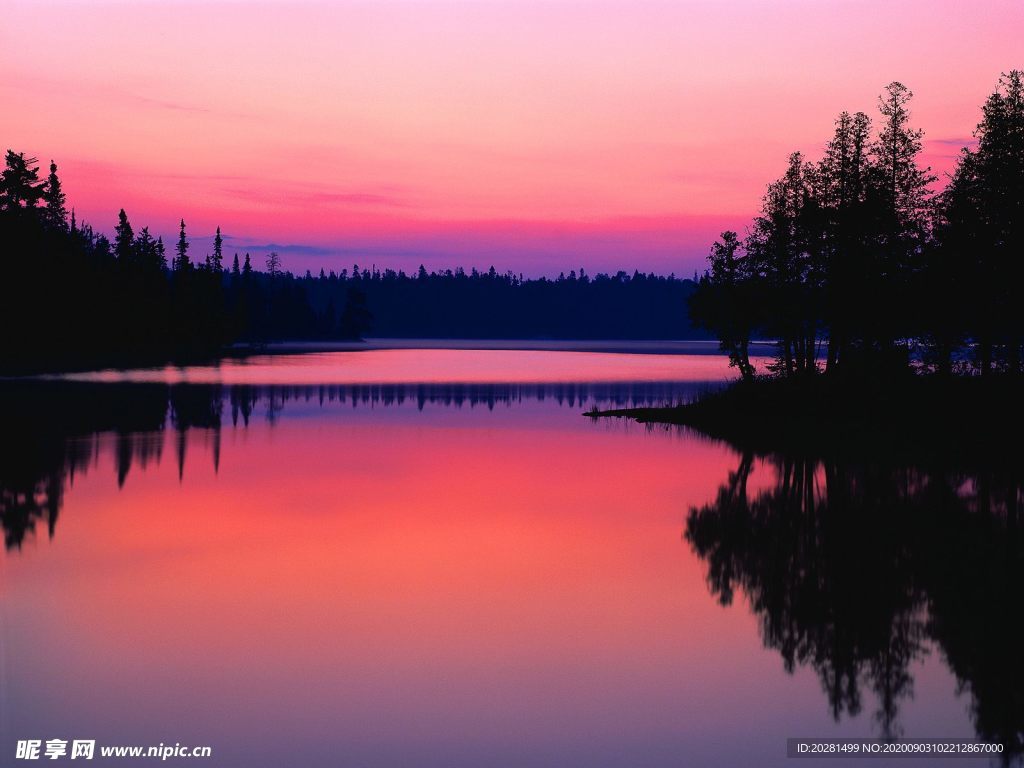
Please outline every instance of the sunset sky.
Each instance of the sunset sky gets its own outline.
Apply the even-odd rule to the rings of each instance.
[[[6,0],[0,30],[0,144],[58,163],[77,216],[109,232],[122,205],[134,224],[171,237],[184,216],[201,258],[218,223],[227,237],[227,252],[279,250],[291,271],[349,266],[507,268],[537,276],[575,268],[693,273],[721,228],[744,229],[768,181],[781,173],[790,150],[817,156],[840,109],[874,111],[878,92],[894,78],[914,90],[914,122],[926,130],[926,161],[943,173],[976,125],[980,104],[1003,71],[1024,66],[1024,4],[1017,0],[846,0],[708,0],[701,2],[534,0],[319,2]]]

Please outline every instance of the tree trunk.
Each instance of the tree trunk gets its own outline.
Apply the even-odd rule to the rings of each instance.
[[[751,381],[754,377],[754,371],[749,359],[749,339],[744,339],[741,344],[740,352],[741,354],[740,364],[742,377],[744,381]]]

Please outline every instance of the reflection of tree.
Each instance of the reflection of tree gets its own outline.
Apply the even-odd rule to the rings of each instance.
[[[132,390],[130,398],[122,387],[95,385],[71,385],[55,382],[35,382],[31,384],[6,384],[0,392],[0,516],[7,550],[20,548],[27,536],[36,531],[39,522],[45,521],[49,535],[53,536],[68,482],[95,464],[102,435],[110,435],[119,487],[123,485],[133,465],[141,467],[160,460],[162,442],[159,438],[165,422],[168,408],[168,388],[163,386],[140,386]]]
[[[219,465],[222,427],[229,412],[232,427],[247,428],[258,406],[265,406],[265,420],[273,426],[291,403],[311,403],[323,408],[348,405],[353,407],[410,405],[422,409],[427,403],[450,407],[486,407],[548,397],[569,406],[590,401],[621,405],[646,405],[691,397],[697,386],[691,383],[664,382],[479,384],[380,384],[301,386],[106,384],[53,381],[0,384],[0,515],[7,549],[17,549],[43,520],[52,537],[68,481],[95,465],[102,446],[110,445],[119,488],[124,486],[131,472],[161,462],[169,428],[173,430],[173,451],[180,479],[184,478],[188,442],[198,434],[212,439],[211,454],[215,471]]]
[[[1022,493],[1019,474],[1010,479],[873,463],[852,464],[773,456],[765,463],[771,478],[769,488],[753,491],[754,454],[745,452],[711,504],[690,510],[684,537],[707,563],[709,589],[724,604],[731,604],[737,587],[744,592],[759,619],[764,645],[779,652],[788,671],[807,664],[817,672],[834,718],[860,713],[865,686],[878,700],[877,718],[883,736],[899,736],[898,711],[900,703],[914,694],[910,666],[933,642],[940,648],[964,691],[970,691],[976,728],[981,737],[1003,742],[1012,754],[1021,754],[1024,729],[1024,668],[1013,628],[1024,591],[1024,559],[1017,511]]]
[[[936,521],[938,535],[929,571],[929,631],[941,646],[945,659],[963,688],[970,692],[972,713],[979,735],[1004,743],[1015,755],[1024,755],[1024,655],[1021,651],[1019,614],[1024,604],[1024,532],[1020,524],[1022,476],[999,471],[953,478],[960,490],[961,506],[949,510],[950,520]]]

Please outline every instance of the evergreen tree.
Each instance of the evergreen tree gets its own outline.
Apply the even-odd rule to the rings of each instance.
[[[240,276],[240,270],[239,257],[237,251],[234,255],[232,266],[232,275],[236,277]]]
[[[185,272],[189,270],[191,266],[188,256],[189,244],[186,234],[186,226],[183,218],[180,222],[180,227],[179,238],[176,247],[176,256],[174,262],[174,270],[178,272]]]
[[[0,172],[0,210],[16,210],[22,208],[34,208],[42,196],[43,186],[38,179],[38,160],[34,158],[26,158],[24,153],[16,153],[9,149],[6,154],[4,171]]]
[[[45,208],[45,219],[50,226],[61,229],[67,228],[66,196],[62,189],[62,185],[57,173],[57,166],[51,159],[50,171],[41,195]]]
[[[815,170],[813,192],[820,210],[821,239],[819,244],[820,266],[824,292],[822,302],[828,334],[826,372],[835,372],[853,336],[858,335],[857,318],[862,311],[859,296],[863,290],[863,263],[868,241],[865,224],[868,217],[865,208],[872,170],[869,157],[870,118],[861,111],[853,115],[844,111],[837,120],[834,136],[827,146],[825,154]]]
[[[756,327],[756,308],[753,304],[751,261],[741,256],[742,246],[735,231],[723,231],[719,241],[713,244],[709,258],[709,270],[700,283],[699,289],[690,299],[690,315],[697,324],[716,333],[720,341],[720,348],[729,355],[730,365],[738,368],[744,380],[753,380],[756,371],[749,358],[749,344]]]
[[[772,319],[766,331],[778,339],[779,355],[775,368],[788,375],[798,372],[812,372],[816,370],[814,340],[817,328],[811,292],[815,280],[807,213],[811,187],[808,167],[801,153],[797,152],[790,155],[787,171],[779,180],[770,184],[763,200],[762,213],[755,220],[746,244],[747,256],[752,262],[750,269],[764,280],[762,316]]]
[[[270,277],[274,279],[280,276],[281,272],[281,260],[279,254],[275,251],[271,251],[268,255],[266,261],[267,270]]]
[[[883,120],[878,138],[871,148],[882,210],[887,219],[882,239],[890,260],[882,266],[884,270],[894,272],[913,266],[915,250],[920,248],[927,234],[930,212],[929,185],[936,180],[929,167],[918,166],[918,157],[922,150],[923,130],[910,128],[910,113],[908,105],[914,94],[901,83],[893,81],[879,99],[879,107]]]
[[[167,266],[167,263],[164,243],[161,236],[159,236],[155,247],[156,263],[161,271],[166,270]]]
[[[219,273],[223,271],[223,261],[222,250],[223,242],[219,225],[216,230],[213,246],[213,253],[210,266],[213,271]]]
[[[120,263],[127,264],[133,260],[133,254],[135,243],[134,233],[123,207],[119,212],[118,217],[118,223],[115,228],[114,254]]]
[[[157,243],[150,234],[148,226],[144,226],[140,231],[135,240],[133,250],[139,263],[147,268],[153,268],[158,264]]]
[[[244,259],[244,265],[242,269],[242,274],[247,277],[252,274],[252,269],[251,265],[250,254],[247,252]]]
[[[1014,372],[1021,372],[1024,334],[1017,296],[1018,289],[1024,280],[1020,255],[1024,250],[1024,73],[1015,70],[1003,75],[983,106],[982,119],[974,132],[979,144],[975,150],[964,149],[950,184],[942,198],[943,228],[940,234],[943,247],[956,250],[962,260],[963,270],[970,282],[967,293],[970,297],[970,335],[976,342],[977,362],[982,375],[990,374],[996,364],[998,347],[1004,346],[1007,367]]]

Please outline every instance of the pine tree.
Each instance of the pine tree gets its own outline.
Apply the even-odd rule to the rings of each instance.
[[[908,106],[913,93],[899,82],[892,82],[879,99],[879,108],[883,119],[880,132],[872,148],[874,181],[870,193],[873,198],[871,216],[876,258],[865,266],[874,277],[874,285],[867,287],[876,302],[866,329],[865,350],[877,356],[877,363],[884,368],[903,368],[907,364],[909,352],[907,339],[915,335],[914,323],[919,319],[913,309],[914,280],[921,268],[924,251],[931,234],[932,204],[929,185],[936,180],[929,168],[918,166],[918,157],[922,150],[923,131],[910,127],[910,112]]]
[[[720,341],[720,348],[729,354],[730,365],[737,367],[745,380],[752,380],[755,374],[755,369],[749,358],[749,342],[754,329],[752,320],[755,308],[750,305],[751,292],[749,288],[752,275],[747,272],[752,262],[740,255],[742,246],[735,231],[723,231],[719,241],[715,242],[709,255],[710,268],[690,301],[690,315],[696,323],[715,332]]]
[[[950,184],[943,196],[944,245],[958,250],[966,264],[966,273],[970,280],[970,333],[975,341],[980,372],[984,375],[993,371],[998,346],[1005,341],[1007,367],[1014,373],[1021,372],[1024,340],[1024,324],[1021,320],[1017,290],[1024,280],[1024,270],[1020,254],[1024,251],[1024,73],[1015,70],[1001,76],[996,88],[983,105],[981,121],[975,130],[978,145],[975,150],[964,149]]]
[[[271,278],[277,278],[281,273],[281,260],[279,254],[275,251],[270,251],[267,257],[266,264],[268,273]]]
[[[118,223],[115,229],[114,254],[120,263],[126,264],[133,260],[133,254],[135,242],[134,233],[123,207],[119,212],[118,217]]]
[[[812,287],[814,261],[811,257],[811,231],[807,225],[811,183],[810,170],[801,153],[795,152],[790,155],[787,171],[779,180],[770,184],[763,201],[762,214],[756,218],[746,244],[747,256],[752,262],[751,269],[764,278],[769,306],[764,307],[765,316],[773,318],[772,327],[767,330],[778,339],[779,356],[775,369],[788,375],[797,372],[811,372],[815,370],[813,337],[815,326],[808,290]]]
[[[62,189],[61,182],[57,174],[57,166],[51,159],[50,172],[41,195],[45,208],[45,215],[49,226],[64,230],[67,226],[66,196]]]
[[[819,207],[820,242],[817,251],[818,269],[823,285],[822,305],[828,334],[826,372],[835,373],[856,330],[857,318],[862,312],[862,297],[867,289],[864,285],[864,255],[868,246],[866,200],[871,181],[872,170],[869,153],[871,122],[867,114],[842,112],[836,121],[834,136],[827,146],[824,157],[813,171],[813,195]]]
[[[24,153],[17,153],[8,149],[5,160],[5,168],[0,174],[0,209],[13,210],[23,208],[34,208],[43,194],[43,187],[38,178],[38,160],[34,158],[26,158]]]
[[[216,230],[213,246],[213,253],[210,265],[212,271],[219,273],[223,271],[223,263],[222,250],[223,242],[219,225]]]
[[[237,251],[234,255],[232,267],[232,275],[236,277],[240,275],[240,270],[239,257]]]
[[[155,248],[156,262],[161,271],[166,270],[167,266],[167,263],[164,243],[161,236],[158,236]]]
[[[879,99],[879,109],[883,118],[880,134],[871,149],[883,213],[888,221],[882,240],[888,248],[890,260],[884,267],[896,271],[909,266],[913,260],[914,249],[919,248],[926,236],[930,212],[929,185],[937,179],[928,167],[921,168],[916,161],[922,150],[923,131],[909,127],[910,115],[908,104],[914,94],[900,82],[892,82]]]
[[[178,242],[176,246],[176,256],[174,262],[174,270],[180,272],[184,272],[189,270],[191,266],[188,256],[189,243],[186,234],[186,226],[183,218],[180,222],[180,230]]]
[[[153,267],[157,262],[156,241],[152,238],[148,227],[143,227],[139,233],[135,240],[133,249],[139,263],[143,265],[147,268]]]
[[[244,265],[242,269],[242,274],[247,277],[251,275],[252,271],[250,256],[251,255],[247,252],[244,259]]]

